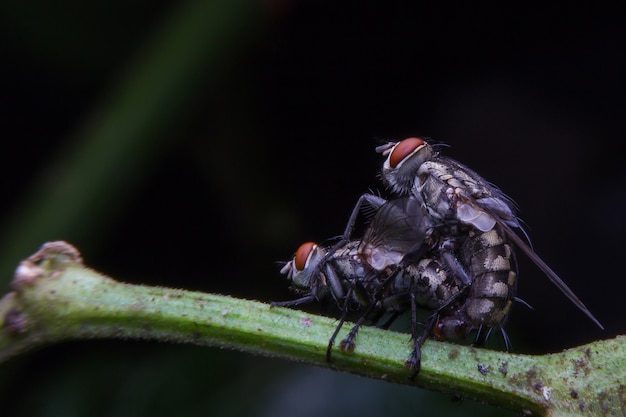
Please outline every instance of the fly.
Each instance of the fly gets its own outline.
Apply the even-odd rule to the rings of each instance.
[[[442,231],[451,232],[445,229],[434,229],[433,235],[426,237],[437,242],[428,255],[419,264],[427,262],[435,266],[435,271],[446,277],[435,290],[447,289],[453,286],[456,291],[448,299],[433,297],[441,302],[437,305],[432,305],[433,314],[424,325],[423,333],[415,342],[416,347],[407,363],[408,367],[417,371],[420,367],[420,348],[428,336],[433,335],[437,340],[460,341],[476,330],[475,346],[484,345],[492,330],[499,330],[504,338],[505,346],[509,351],[510,343],[504,327],[516,298],[517,282],[517,271],[514,249],[498,224],[492,230],[482,232],[473,227],[463,226],[454,229],[455,235],[436,235]],[[410,280],[412,287],[409,294],[412,299],[424,291],[416,291],[417,285],[423,277],[422,273],[415,279]],[[412,319],[414,341],[417,336],[416,329],[416,321],[413,315]],[[430,278],[429,283],[439,282]],[[412,314],[416,309],[412,306]]]
[[[352,351],[358,329],[367,320],[377,323],[384,313],[391,313],[390,319],[380,327],[386,328],[402,313],[410,311],[413,349],[404,366],[416,372],[420,369],[421,347],[431,333],[438,340],[458,341],[478,329],[477,344],[483,344],[492,329],[500,329],[508,349],[508,339],[503,327],[514,301],[517,282],[513,252],[505,237],[495,229],[487,232],[472,231],[455,237],[452,241],[457,246],[451,249],[460,268],[466,269],[463,275],[472,276],[473,280],[468,285],[448,268],[440,253],[430,242],[424,241],[425,231],[429,226],[429,218],[414,197],[402,198],[386,202],[377,196],[364,195],[355,208],[351,220],[360,211],[361,203],[366,202],[375,208],[380,206],[361,239],[351,239],[348,235],[338,247],[320,246],[310,242],[301,245],[294,257],[281,271],[288,276],[294,290],[305,293],[303,298],[272,305],[290,306],[331,296],[342,311],[342,317],[328,344],[327,355],[328,361],[334,340],[350,309],[363,311],[355,325],[340,345],[342,350]],[[417,310],[425,310],[433,312],[420,332],[417,320]],[[354,225],[349,223],[345,232],[349,234]]]
[[[377,147],[376,151],[386,156],[381,173],[383,181],[396,193],[401,196],[412,195],[422,203],[434,223],[447,228],[452,228],[465,225],[479,232],[487,232],[497,229],[526,254],[570,300],[595,323],[602,329],[604,328],[583,303],[564,282],[513,229],[523,231],[516,215],[516,206],[510,198],[471,169],[451,158],[441,155],[437,146],[432,145],[420,138],[413,137]],[[451,232],[452,237],[458,236],[458,232]],[[472,275],[465,278],[472,281]]]
[[[458,254],[462,264],[467,268],[467,272],[473,279],[467,290],[466,297],[451,306],[444,311],[439,312],[433,327],[433,335],[440,340],[458,340],[463,338],[473,331],[477,329],[476,344],[482,346],[493,329],[501,330],[507,350],[510,345],[509,340],[504,330],[504,324],[516,299],[517,275],[513,249],[498,225],[491,230],[484,232],[471,230],[459,249]]]
[[[302,244],[293,258],[281,270],[292,283],[292,288],[305,295],[295,300],[271,303],[275,306],[292,306],[331,296],[342,311],[342,317],[328,344],[326,359],[330,360],[330,354],[333,343],[350,310],[361,310],[362,314],[339,347],[346,351],[352,351],[355,346],[354,341],[359,328],[367,320],[377,323],[384,313],[392,313],[382,327],[388,327],[395,318],[407,311],[412,311],[412,330],[413,350],[405,366],[418,372],[420,361],[420,348],[435,324],[434,318],[421,335],[418,331],[417,309],[434,310],[444,309],[462,295],[464,287],[436,258],[429,253],[430,247],[424,240],[428,220],[419,201],[413,197],[395,199],[388,202],[377,196],[366,194],[359,201],[348,224],[343,238],[338,244],[322,246],[309,242]],[[363,201],[377,210],[361,239],[351,239],[351,232]]]
[[[422,209],[418,201],[412,197],[395,200],[389,203],[381,197],[365,193],[359,200],[341,240],[333,245],[320,246],[313,242],[308,242],[301,245],[291,261],[287,262],[281,271],[292,283],[292,288],[297,292],[306,294],[301,298],[286,302],[274,303],[274,305],[289,306],[310,302],[330,294],[338,305],[344,302],[351,286],[357,281],[363,282],[368,278],[375,277],[389,266],[398,264],[407,252],[411,252],[422,245],[425,233],[422,226],[424,218]],[[355,221],[364,202],[377,210],[361,240],[352,240],[351,236]]]

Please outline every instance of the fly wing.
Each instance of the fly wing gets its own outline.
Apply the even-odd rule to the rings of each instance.
[[[462,201],[457,204],[457,214],[460,220],[472,225],[482,231],[490,230],[496,223],[501,226],[510,240],[525,253],[550,280],[583,312],[597,325],[602,329],[604,328],[583,303],[565,283],[534,251],[513,229],[518,229],[528,238],[515,214],[517,208],[514,202],[496,186],[490,183],[471,169],[451,158],[440,157],[448,164],[458,170],[463,172],[470,181],[465,181],[466,193],[460,197]]]
[[[498,188],[470,168],[451,158],[440,156],[437,158],[450,169],[450,173],[456,177],[462,183],[460,195],[456,196],[461,200],[457,206],[457,214],[460,220],[468,224],[472,224],[480,230],[485,231],[491,230],[496,220],[500,223],[504,223],[514,228],[522,228],[516,215],[517,207],[514,201]],[[485,216],[486,212],[490,216]]]
[[[601,324],[584,304],[567,285],[537,254],[518,234],[513,231],[511,227],[498,220],[498,222],[503,229],[508,238],[527,255],[540,270],[545,273],[552,283],[558,287],[566,296],[568,298],[599,327],[604,330],[604,328]]]
[[[412,196],[388,201],[379,208],[365,232],[362,241],[361,253],[366,256],[371,266],[380,271],[387,266],[399,264],[407,253],[411,253],[418,250],[423,245],[427,227],[427,218],[424,214],[424,210],[418,200]]]

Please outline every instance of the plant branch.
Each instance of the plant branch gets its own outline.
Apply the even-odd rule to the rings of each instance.
[[[260,355],[277,357],[380,379],[463,396],[531,414],[551,416],[604,415],[625,415],[626,337],[592,343],[559,353],[534,356],[513,354],[427,340],[422,352],[423,361],[420,373],[414,380],[403,364],[412,348],[407,334],[367,327],[360,330],[356,350],[349,355],[333,347],[333,363],[326,362],[326,345],[336,325],[336,320],[285,308],[271,308],[268,304],[225,296],[158,287],[123,284],[84,267],[79,252],[66,242],[50,242],[20,264],[12,282],[12,291],[0,300],[0,362],[38,347],[69,340],[117,338],[143,339],[229,348]]]

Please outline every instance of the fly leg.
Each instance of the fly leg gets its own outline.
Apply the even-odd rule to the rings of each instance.
[[[345,352],[350,353],[354,351],[355,347],[355,343],[354,341],[358,332],[358,331],[363,324],[368,314],[374,308],[368,308],[367,312],[359,318],[346,337],[340,343],[340,349]]]
[[[352,353],[355,348],[355,343],[354,341],[360,328],[368,317],[374,310],[376,308],[380,307],[380,302],[377,300],[371,303],[365,313],[359,317],[359,318],[348,334],[340,343],[340,349],[348,353]],[[385,323],[387,327],[397,318],[400,313],[395,313],[395,315],[389,320]]]
[[[350,288],[344,300],[344,303],[340,320],[328,343],[326,354],[326,358],[327,362],[331,362],[332,347],[336,338],[346,319],[347,314],[348,310],[348,305],[350,297],[352,296],[353,288]]]
[[[455,238],[444,238],[439,244],[439,253],[443,262],[449,269],[455,277],[459,279],[462,284],[467,286],[471,284],[473,280],[455,254],[455,250],[458,244]]]
[[[405,367],[413,371],[414,372],[410,379],[415,379],[421,368],[421,348],[432,332],[440,316],[441,312],[449,307],[467,292],[469,287],[462,288],[462,290],[445,300],[439,308],[430,316],[425,324],[421,336],[418,331],[417,306],[415,295],[415,291],[411,290],[410,294],[411,310],[412,339],[414,343],[414,348],[409,357],[405,362]]]
[[[272,307],[289,307],[311,302],[315,300],[316,299],[315,295],[311,294],[310,294],[303,297],[294,300],[284,301],[276,302],[278,301],[272,301],[270,305],[270,309]]]
[[[376,308],[380,308],[381,304],[380,300],[385,289],[397,274],[399,273],[400,269],[396,267],[383,281],[376,290],[374,295],[370,301],[369,305],[365,313],[361,315],[346,337],[340,342],[340,349],[351,354],[355,348],[355,343],[354,341],[360,328],[368,317],[369,317]]]
[[[367,204],[376,210],[382,206],[388,201],[383,198],[373,194],[366,193],[360,196],[356,203],[354,207],[342,236],[342,240],[345,241],[349,240],[351,235],[353,231],[358,217],[361,212],[363,205]],[[331,250],[329,253],[333,253]]]
[[[361,315],[346,337],[340,342],[340,349],[348,353],[352,353],[355,348],[355,343],[354,341],[360,328],[368,317],[374,310],[376,308],[380,307],[379,296],[378,294],[382,292],[387,283],[391,279],[387,278],[377,291],[377,296],[372,301],[363,315]]]
[[[417,308],[414,294],[411,292],[411,312],[412,338],[414,343],[414,347],[409,357],[405,362],[405,367],[414,372],[410,379],[415,379],[421,368],[421,348],[432,331],[439,317],[438,312],[431,315],[425,325],[421,334],[419,336],[417,318]]]
[[[323,265],[327,264],[329,259],[349,241],[354,230],[357,219],[362,210],[363,205],[367,204],[375,210],[377,210],[388,201],[383,198],[373,194],[365,193],[359,197],[353,209],[343,234],[340,238],[326,253],[323,258],[311,273],[311,275],[316,276],[320,271]]]
[[[368,204],[376,211],[388,201],[383,198],[373,194],[366,193],[360,196],[352,211],[343,234],[340,239],[327,253],[326,258],[327,258],[333,254],[347,242],[349,241],[355,226],[357,219],[363,208],[364,204]]]

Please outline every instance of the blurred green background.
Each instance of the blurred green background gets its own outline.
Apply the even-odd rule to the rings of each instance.
[[[555,3],[536,9],[450,7],[413,2],[252,0],[95,2],[70,1],[60,4],[32,0],[0,3],[0,49],[2,148],[0,152],[0,282],[6,292],[15,265],[46,241],[63,239],[79,247],[88,265],[121,281],[192,289],[268,301],[293,299],[277,262],[289,259],[301,241],[326,239],[341,233],[356,197],[369,190],[385,191],[376,177],[381,161],[372,148],[384,141],[422,134],[452,145],[446,152],[478,171],[518,202],[536,250],[571,286],[608,329],[601,333],[527,261],[520,259],[520,296],[536,309],[517,306],[507,327],[516,353],[546,353],[624,332],[623,272],[626,199],[624,158],[616,149],[626,134],[624,12]],[[231,416],[332,415],[509,415],[501,410],[414,389],[250,355],[205,348],[126,341],[90,341],[51,346],[0,366],[2,416],[226,415]]]

